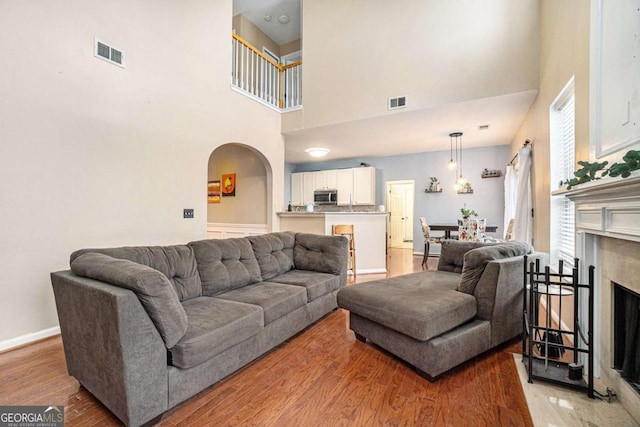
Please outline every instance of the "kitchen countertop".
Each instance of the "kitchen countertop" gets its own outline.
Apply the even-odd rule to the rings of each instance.
[[[336,216],[361,215],[387,215],[387,212],[351,212],[347,211],[333,212],[308,212],[278,212],[277,215],[280,216],[287,216],[294,217],[292,216],[309,217],[313,217]]]

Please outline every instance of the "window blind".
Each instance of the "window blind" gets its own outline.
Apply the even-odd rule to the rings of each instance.
[[[559,188],[560,181],[572,178],[575,167],[575,97],[572,82],[559,96],[550,109],[551,133],[550,143],[551,153],[551,173],[552,181],[555,185],[555,189]],[[575,218],[574,203],[564,196],[553,196],[551,206],[551,249],[552,263],[556,264],[561,258],[568,266],[573,266],[575,253]]]

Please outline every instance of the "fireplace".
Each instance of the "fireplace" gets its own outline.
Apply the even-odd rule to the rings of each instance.
[[[617,286],[632,294],[640,295],[640,174],[624,179],[615,179],[609,178],[581,185],[576,189],[563,193],[574,202],[576,211],[576,255],[584,266],[592,265],[596,266],[595,289],[595,312],[600,314],[595,318],[594,339],[595,343],[594,359],[595,389],[603,393],[608,387],[615,392],[618,399],[637,422],[640,423],[640,393],[633,383],[623,378],[617,347],[621,345],[616,338],[616,334],[623,333],[615,320],[616,307],[622,299]],[[582,271],[580,276],[585,277],[586,272]]]
[[[614,309],[613,316],[614,322],[613,333],[614,337],[613,344],[613,366],[624,380],[628,382],[636,391],[640,392],[640,295],[618,284],[614,284]]]

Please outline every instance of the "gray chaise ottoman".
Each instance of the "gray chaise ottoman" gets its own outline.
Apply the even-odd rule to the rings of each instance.
[[[365,342],[367,339],[416,367],[418,373],[430,380],[436,379],[439,375],[487,350],[520,334],[522,330],[523,256],[531,253],[532,249],[527,243],[515,241],[496,244],[444,241],[437,271],[427,271],[350,286],[338,292],[338,306],[350,311],[350,326],[359,340]],[[536,258],[545,254],[533,254]]]

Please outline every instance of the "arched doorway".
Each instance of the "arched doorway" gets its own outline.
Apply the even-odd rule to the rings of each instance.
[[[207,237],[212,238],[218,238],[237,237],[268,232],[271,227],[271,222],[272,202],[269,196],[272,183],[272,174],[271,167],[267,159],[257,150],[249,146],[238,143],[229,143],[217,147],[211,154],[208,160],[208,178],[209,184],[217,182],[220,189],[220,197],[210,199],[207,205]],[[223,192],[223,177],[227,178],[230,174],[235,174],[234,190],[231,194]]]

